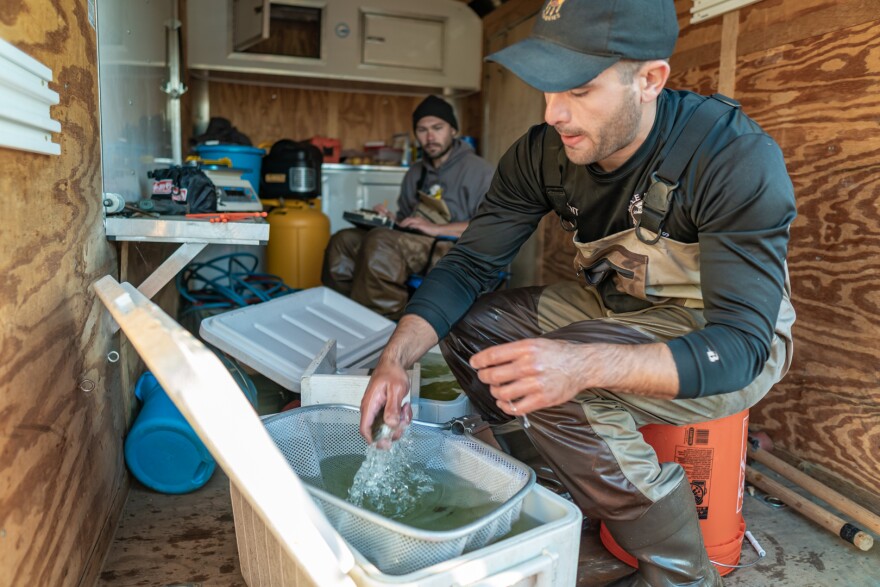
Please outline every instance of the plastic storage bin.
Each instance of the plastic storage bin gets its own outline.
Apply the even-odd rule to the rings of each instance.
[[[232,168],[248,170],[242,173],[242,177],[249,181],[255,192],[259,195],[261,164],[265,150],[250,146],[233,144],[199,144],[193,150],[197,152],[201,158],[209,160],[228,158],[232,161]]]
[[[436,423],[445,423],[449,421],[469,414],[472,412],[470,403],[466,395],[462,394],[456,399],[451,401],[433,400],[422,398],[418,398],[418,419],[425,422]]]
[[[443,423],[467,415],[472,412],[470,403],[449,369],[438,347],[435,346],[423,356],[420,362],[421,368],[420,379],[421,387],[418,400],[419,411],[418,419],[426,422]]]

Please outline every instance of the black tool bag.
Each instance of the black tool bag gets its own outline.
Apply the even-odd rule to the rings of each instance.
[[[190,145],[195,146],[210,141],[217,141],[221,143],[251,146],[252,143],[248,136],[242,133],[227,119],[219,117],[212,117],[205,132],[201,135],[190,139]]]
[[[154,170],[147,173],[148,177],[153,179],[151,199],[162,204],[156,207],[160,213],[179,214],[211,213],[217,211],[217,192],[216,187],[203,171],[195,167],[172,166],[171,168]]]
[[[271,148],[268,154],[263,157],[261,167],[260,198],[286,198],[309,199],[321,196],[321,167],[323,159],[320,149],[309,143],[283,139],[276,142]]]

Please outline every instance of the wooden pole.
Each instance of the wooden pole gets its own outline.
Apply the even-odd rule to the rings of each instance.
[[[748,456],[764,465],[818,497],[864,526],[876,535],[880,536],[880,517],[829,487],[762,449],[755,449],[748,446]]]
[[[778,498],[786,504],[808,518],[841,537],[863,551],[869,550],[873,545],[873,537],[823,508],[754,469],[750,466],[746,466],[746,480],[765,492]]]

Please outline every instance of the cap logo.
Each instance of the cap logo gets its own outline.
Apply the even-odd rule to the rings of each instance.
[[[542,13],[542,19],[546,21],[554,21],[560,17],[560,12],[561,8],[565,1],[566,0],[550,0],[546,5]]]

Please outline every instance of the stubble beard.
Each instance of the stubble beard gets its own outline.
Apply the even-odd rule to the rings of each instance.
[[[432,164],[437,160],[443,158],[451,150],[453,143],[451,139],[445,146],[437,155],[433,155],[428,152],[427,149],[424,149],[426,156],[431,160]]]
[[[586,141],[590,146],[586,148],[577,148],[582,145],[571,148],[565,147],[566,156],[573,163],[579,165],[588,165],[602,161],[633,142],[638,134],[642,114],[639,102],[633,99],[621,100],[616,110],[609,117],[610,123],[599,129],[596,141],[588,134]],[[567,132],[566,134],[579,134]]]

